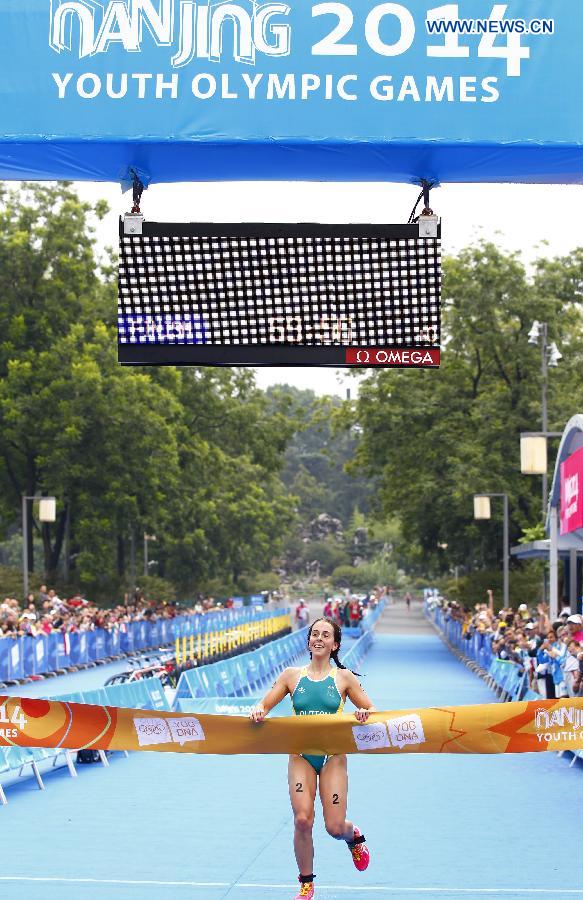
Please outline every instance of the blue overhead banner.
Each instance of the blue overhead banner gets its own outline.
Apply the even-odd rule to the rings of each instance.
[[[133,168],[147,182],[241,179],[291,179],[491,182],[504,181],[576,183],[583,182],[583,98],[580,57],[583,40],[583,16],[580,0],[461,0],[443,5],[429,0],[319,2],[300,0],[0,0],[0,178],[126,180]]]

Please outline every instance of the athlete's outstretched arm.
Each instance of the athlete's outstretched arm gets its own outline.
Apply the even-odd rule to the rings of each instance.
[[[279,676],[271,688],[264,697],[250,712],[249,717],[256,723],[262,722],[269,711],[280,702],[281,702],[289,691],[289,679],[290,669],[285,669]]]
[[[353,673],[348,670],[344,670],[343,674],[347,680],[347,693],[349,698],[356,708],[354,715],[357,720],[361,723],[365,723],[371,712],[375,712],[376,708],[358,681],[357,677]]]

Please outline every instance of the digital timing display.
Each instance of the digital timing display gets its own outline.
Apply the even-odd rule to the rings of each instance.
[[[141,234],[126,234],[120,223],[118,330],[119,361],[126,364],[259,365],[435,365],[439,364],[441,266],[439,238],[419,237],[419,226],[246,224],[233,225],[144,223]]]

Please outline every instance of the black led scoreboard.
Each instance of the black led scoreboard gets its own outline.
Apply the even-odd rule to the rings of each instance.
[[[167,224],[142,222],[140,217],[128,217],[120,223],[118,318],[119,361],[124,364],[186,365],[439,366],[441,258],[440,226],[435,225],[432,236],[422,236],[421,225],[224,224]]]

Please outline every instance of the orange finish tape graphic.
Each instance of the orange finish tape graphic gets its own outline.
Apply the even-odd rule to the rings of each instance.
[[[269,719],[258,725],[243,717],[185,714],[0,696],[0,746],[175,752],[220,754],[257,754],[304,753],[318,755],[349,753],[512,753],[583,749],[583,698],[390,711],[372,713],[366,725],[359,725],[351,714],[279,718]]]

